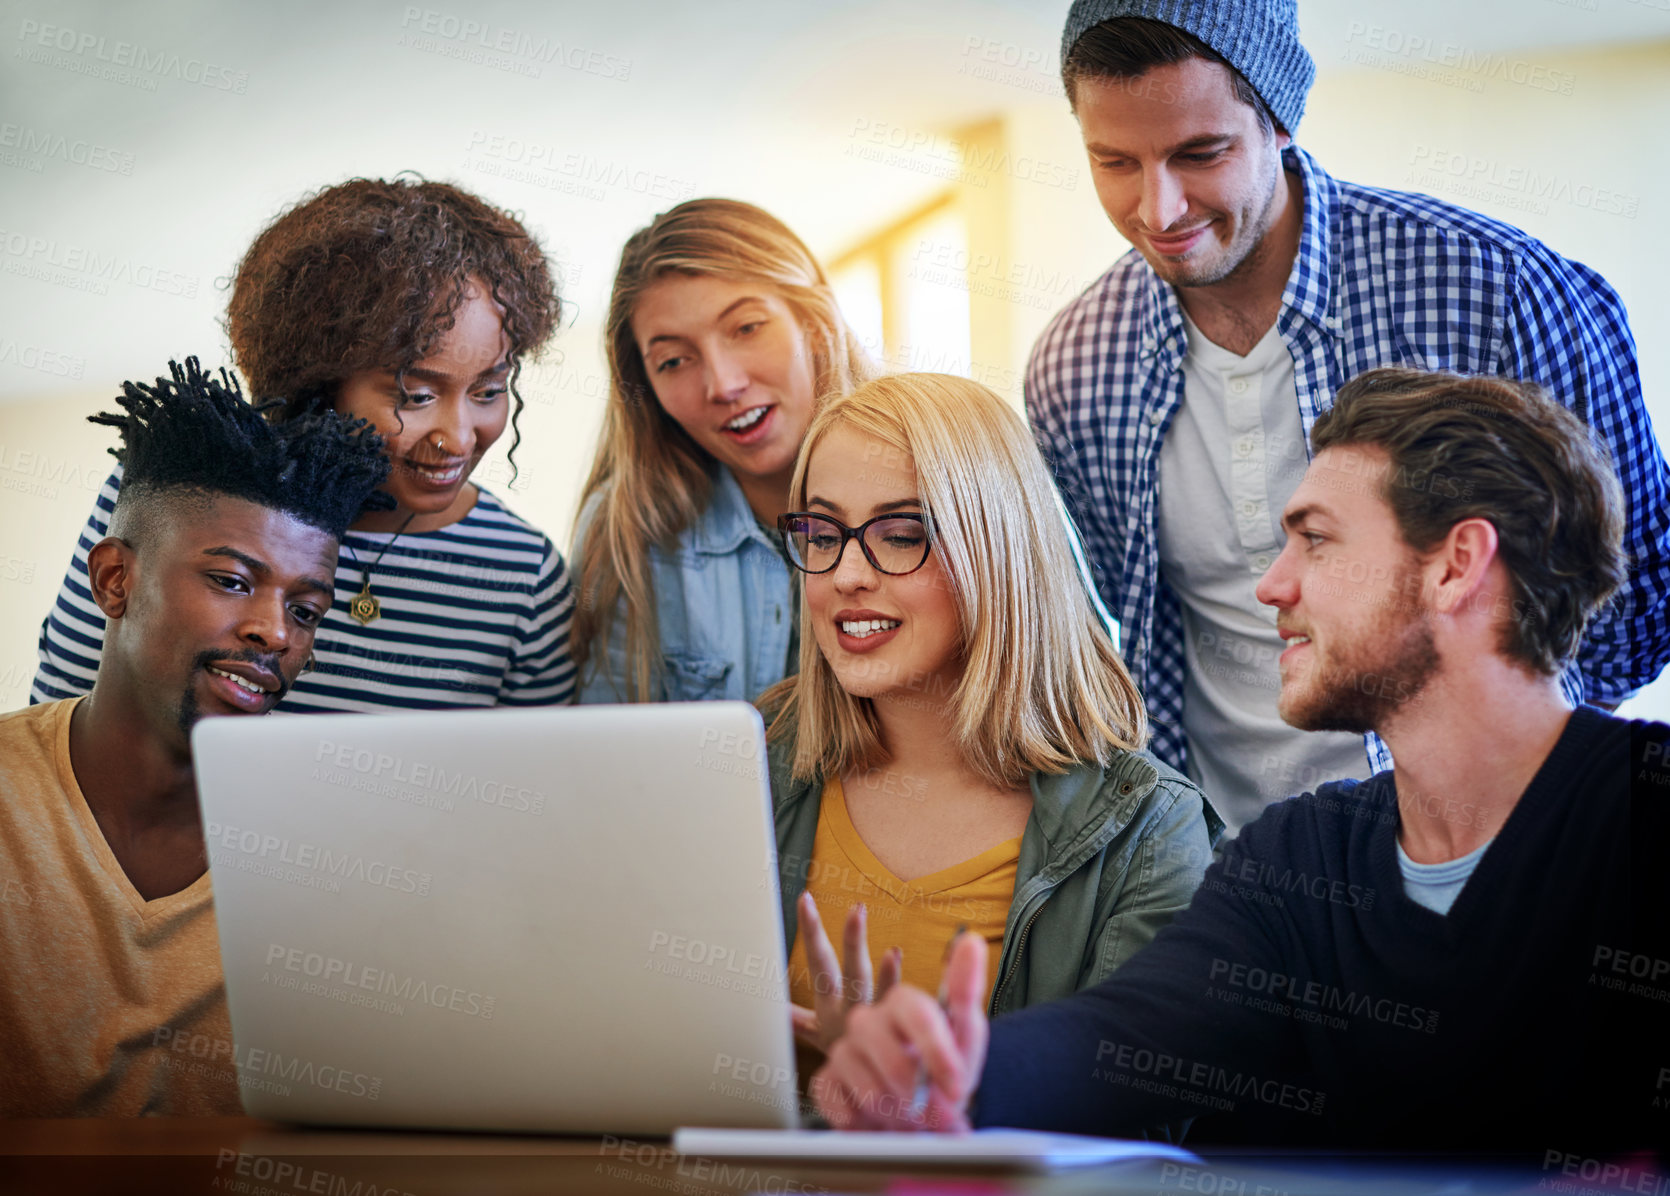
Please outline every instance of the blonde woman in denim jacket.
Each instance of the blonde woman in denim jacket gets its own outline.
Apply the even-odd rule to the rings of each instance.
[[[907,374],[879,379],[825,405],[805,437],[781,527],[785,552],[804,576],[800,670],[764,697],[796,1034],[804,1046],[824,1051],[842,1031],[846,1010],[901,978],[936,987],[947,943],[962,928],[981,935],[989,945],[992,1014],[1067,995],[1103,980],[1190,902],[1223,824],[1196,786],[1142,749],[1147,733],[1143,704],[1077,574],[1070,537],[1052,498],[1048,472],[1021,417],[977,383],[945,375]],[[842,929],[839,953],[823,930],[825,921]]]
[[[838,310],[829,282],[809,250],[786,226],[757,207],[728,199],[696,199],[670,210],[627,240],[614,283],[604,334],[612,379],[601,442],[584,491],[574,553],[579,597],[572,642],[581,702],[754,698],[795,668],[797,613],[791,575],[773,528],[786,503],[794,460],[820,400],[866,381],[871,368]]]

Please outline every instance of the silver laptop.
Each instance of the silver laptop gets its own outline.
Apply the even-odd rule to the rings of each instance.
[[[795,1124],[796,1101],[779,894],[761,718],[744,702],[201,720],[192,735],[243,1105],[254,1116],[319,1124],[572,1133],[666,1134],[680,1124],[778,1128]]]

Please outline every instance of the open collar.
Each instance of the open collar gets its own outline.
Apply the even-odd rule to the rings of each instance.
[[[707,508],[692,527],[692,546],[695,551],[713,555],[732,554],[745,540],[753,538],[769,544],[732,471],[715,462],[710,469],[711,486]]]
[[[1302,225],[1297,253],[1284,291],[1278,322],[1285,337],[1292,334],[1296,321],[1304,320],[1333,335],[1339,332],[1339,318],[1332,313],[1334,263],[1339,259],[1339,246],[1335,244],[1340,198],[1339,186],[1307,152],[1292,144],[1283,151],[1283,168],[1297,172],[1301,181]],[[1174,288],[1144,263],[1140,318],[1142,357],[1155,358],[1162,369],[1173,370],[1180,366],[1187,344],[1183,311]]]

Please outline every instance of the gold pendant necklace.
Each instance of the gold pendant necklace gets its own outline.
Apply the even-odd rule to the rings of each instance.
[[[412,512],[370,564],[365,567],[361,592],[349,603],[348,614],[364,627],[379,618],[381,612],[380,601],[371,593],[370,582],[374,571],[400,534],[404,532],[416,513]]]
[[[367,625],[380,616],[380,601],[369,591],[369,576],[366,581],[359,595],[355,597],[348,608],[349,614],[363,626]]]

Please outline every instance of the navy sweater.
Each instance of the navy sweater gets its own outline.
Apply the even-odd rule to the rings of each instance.
[[[1127,1135],[1163,1120],[1199,1116],[1191,1140],[1404,1147],[1502,1147],[1540,1151],[1670,1141],[1670,952],[1665,949],[1664,812],[1670,805],[1669,727],[1625,722],[1588,707],[1578,710],[1445,917],[1406,898],[1394,851],[1399,822],[1394,773],[1334,784],[1268,808],[1214,862],[1189,908],[1105,983],[1069,998],[996,1020],[973,1116],[977,1123]],[[1474,810],[1458,793],[1442,812],[1461,820]]]

